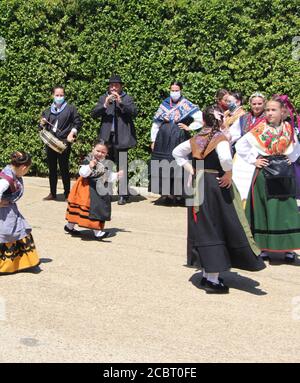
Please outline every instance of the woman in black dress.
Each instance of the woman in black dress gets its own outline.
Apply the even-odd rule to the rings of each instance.
[[[182,82],[173,81],[170,87],[170,96],[164,100],[155,114],[151,130],[152,151],[151,160],[151,170],[150,191],[161,195],[165,197],[165,202],[169,204],[181,200],[184,192],[182,170],[178,168],[172,154],[173,149],[182,142],[191,137],[189,131],[199,129],[202,125],[202,113],[198,107],[182,96]],[[165,173],[160,168],[163,164],[162,159],[167,164],[173,163],[170,169],[170,174],[167,170]]]
[[[220,129],[223,123],[223,111],[217,106],[212,106],[205,109],[203,116],[205,127],[193,138],[181,144],[173,150],[173,155],[179,165],[184,167],[188,172],[194,176],[195,188],[195,195],[188,209],[188,224],[187,261],[188,265],[201,267],[203,272],[202,284],[208,293],[228,293],[229,289],[219,277],[219,273],[228,270],[232,267],[250,271],[258,271],[265,267],[264,262],[257,256],[261,253],[254,241],[244,213],[239,195],[232,181],[232,159],[230,145],[227,139]],[[188,160],[191,153],[194,160]]]

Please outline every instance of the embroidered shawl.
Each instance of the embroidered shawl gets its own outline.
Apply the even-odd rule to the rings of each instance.
[[[263,121],[255,127],[249,132],[250,136],[251,143],[261,152],[265,153],[267,155],[271,155],[290,154],[293,149],[293,130],[291,126],[288,122],[284,122],[278,127],[274,127],[270,125],[265,121]]]
[[[248,112],[240,117],[240,121],[241,133],[242,136],[247,133],[252,129],[263,121],[265,120],[265,114],[264,112],[260,115],[256,117],[250,112]]]
[[[199,110],[198,106],[194,104],[185,98],[182,97],[174,106],[170,97],[168,97],[161,103],[154,117],[153,121],[157,123],[164,122],[166,117],[170,122],[178,123],[185,118],[193,114]]]
[[[244,109],[241,107],[240,107],[236,109],[232,115],[229,110],[225,111],[224,116],[224,125],[225,129],[229,129],[229,128],[235,121],[246,113]]]
[[[211,132],[211,128],[203,128],[200,133],[191,138],[190,140],[192,151],[192,156],[197,159],[203,159],[210,153],[215,149],[219,142],[224,141],[228,141],[228,140],[224,134],[220,131],[216,132],[206,148],[204,153],[202,153],[207,143],[207,141]]]

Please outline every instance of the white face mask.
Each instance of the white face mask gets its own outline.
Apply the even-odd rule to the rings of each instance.
[[[181,92],[179,91],[171,91],[170,94],[171,99],[175,102],[177,102],[181,96]]]

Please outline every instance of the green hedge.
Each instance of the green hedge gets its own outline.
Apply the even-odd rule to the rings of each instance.
[[[297,56],[297,45],[292,45],[293,37],[300,35],[299,1],[271,0],[164,0],[0,0],[0,34],[6,41],[6,60],[0,60],[0,128],[1,140],[0,165],[6,164],[10,152],[18,148],[27,150],[33,155],[34,161],[32,170],[33,174],[47,174],[47,169],[43,147],[37,132],[37,122],[41,113],[51,102],[51,89],[54,84],[65,84],[69,102],[74,103],[83,117],[84,125],[77,144],[73,145],[72,162],[72,172],[76,174],[79,158],[88,151],[100,125],[90,117],[90,112],[106,88],[108,79],[113,71],[119,73],[125,81],[128,93],[133,96],[139,109],[136,125],[138,137],[138,147],[130,152],[131,158],[147,159],[149,155],[150,130],[152,118],[162,98],[168,91],[170,80],[177,79],[183,81],[185,95],[201,107],[211,102],[217,89],[222,87],[241,90],[247,96],[258,89],[269,95],[275,93],[287,93],[300,108],[300,74]]]

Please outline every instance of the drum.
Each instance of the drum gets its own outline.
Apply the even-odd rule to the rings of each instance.
[[[45,129],[42,129],[40,132],[40,137],[45,144],[55,151],[59,153],[62,153],[67,147],[67,145],[62,141],[56,137],[49,131]]]

